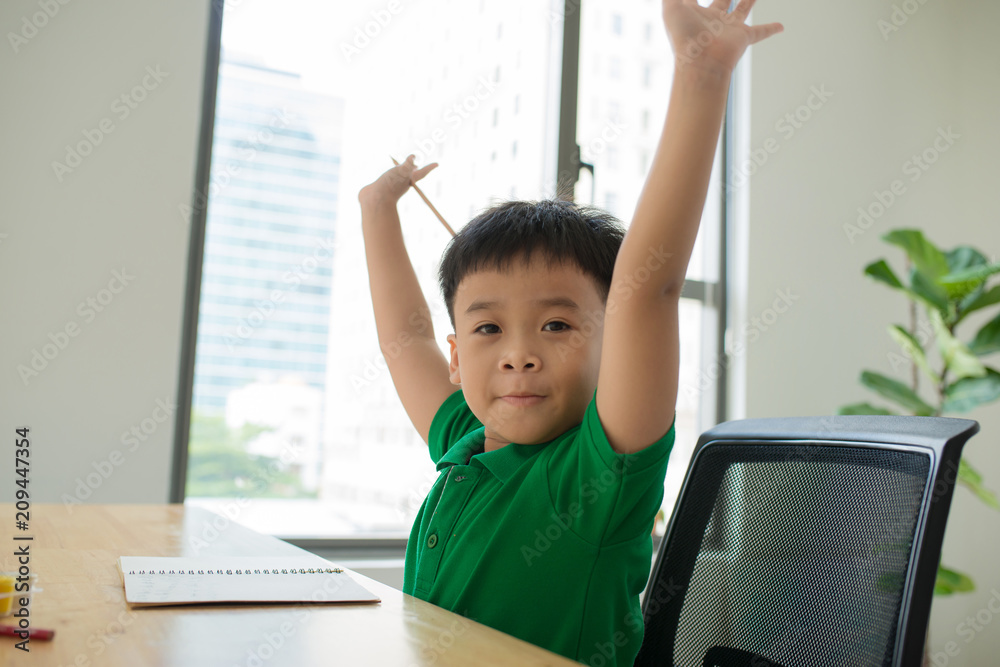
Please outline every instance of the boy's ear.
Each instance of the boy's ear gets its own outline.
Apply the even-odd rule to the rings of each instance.
[[[461,385],[456,334],[452,333],[447,335],[446,337],[450,347],[450,360],[449,365],[450,381],[455,385]]]

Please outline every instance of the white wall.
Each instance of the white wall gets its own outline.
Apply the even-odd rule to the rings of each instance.
[[[0,85],[4,98],[0,174],[0,297],[0,427],[6,444],[19,426],[31,427],[30,489],[34,502],[59,502],[92,473],[90,502],[163,502],[167,501],[174,420],[156,402],[171,406],[176,396],[188,233],[177,206],[191,201],[200,118],[209,7],[208,0],[170,2],[110,0],[91,2],[8,0],[0,4]],[[97,144],[71,172],[56,175],[52,162],[66,163],[67,147],[83,142]],[[0,501],[13,499],[13,456],[3,461]],[[35,360],[42,371],[23,380],[17,367],[31,368],[34,349],[53,358]],[[122,435],[145,421],[147,436],[123,444]],[[119,97],[139,86],[134,98],[146,97],[131,110]],[[88,298],[105,300],[100,312],[85,304]],[[117,450],[119,465],[104,463]],[[114,280],[114,271],[123,272],[126,284]],[[95,472],[95,465],[109,473],[107,480]],[[10,35],[23,33],[26,43]]]
[[[176,208],[192,198],[209,6],[206,0],[68,2],[59,9],[24,45],[0,44],[0,90],[5,91],[0,175],[0,399],[0,433],[10,438],[16,425],[32,427],[31,489],[35,501],[58,502],[116,449],[124,461],[91,495],[90,502],[162,502],[167,499],[173,420],[164,421],[132,452],[121,435],[156,415],[157,399],[170,403],[176,395],[188,234]],[[762,148],[770,137],[780,146],[752,176],[749,193],[748,316],[761,316],[783,288],[799,298],[747,348],[744,415],[751,417],[834,413],[839,405],[869,397],[856,380],[862,368],[891,372],[886,356],[893,348],[884,327],[906,317],[901,298],[861,277],[862,267],[876,257],[900,258],[877,237],[895,227],[920,226],[939,244],[971,243],[991,255],[1000,252],[1000,230],[993,205],[996,154],[1000,137],[993,120],[1000,103],[998,48],[991,32],[1000,19],[1000,7],[970,0],[926,0],[900,29],[884,39],[876,22],[891,17],[892,2],[808,3],[766,0],[755,8],[755,22],[781,20],[787,31],[753,50],[750,149]],[[985,609],[994,588],[1000,591],[1000,571],[995,567],[997,515],[959,489],[951,512],[944,562],[971,573],[980,587],[974,594],[934,602],[931,637],[935,651],[954,640],[961,651],[951,665],[992,664],[1000,648],[1000,632],[989,626],[966,643],[963,620]],[[1000,488],[1000,454],[992,445],[1000,426],[1000,410],[995,406],[970,413],[983,427],[966,451],[995,488]],[[903,179],[907,191],[852,245],[842,228],[895,179]],[[932,145],[938,127],[951,127],[962,137],[915,184],[901,170],[909,156]],[[50,165],[107,117],[115,129],[60,183]],[[38,375],[23,382],[17,370],[71,322],[80,329]],[[774,124],[806,102],[814,85],[834,94],[790,138]],[[114,100],[142,82],[147,66],[169,73],[125,119],[112,106]],[[121,268],[136,277],[90,322],[77,305],[98,295]],[[0,33],[19,32],[41,6],[28,0],[0,2]],[[2,484],[0,501],[13,498],[12,484]],[[10,480],[10,462],[0,474]]]
[[[746,417],[834,414],[839,406],[861,400],[881,401],[857,382],[862,368],[894,375],[887,354],[899,350],[885,332],[887,324],[908,322],[903,297],[862,276],[863,266],[880,257],[901,268],[902,253],[878,238],[894,228],[918,227],[943,248],[970,243],[995,260],[1000,254],[1000,228],[996,212],[996,160],[1000,139],[995,113],[1000,106],[1000,48],[992,32],[1000,19],[1000,8],[994,3],[954,0],[805,3],[789,0],[764,0],[754,7],[754,22],[782,21],[786,31],[753,49],[750,149],[760,148],[773,136],[780,146],[752,177],[749,196],[748,314],[759,317],[771,306],[777,289],[789,289],[799,299],[746,349]],[[1000,570],[996,565],[1000,516],[959,488],[952,505],[943,556],[944,563],[971,574],[979,587],[973,594],[934,600],[930,640],[934,652],[955,641],[958,656],[939,656],[939,665],[993,665],[1000,650],[1000,619],[977,632],[965,617],[993,618],[987,605],[1000,588]],[[982,429],[964,451],[994,489],[1000,490],[1000,453],[995,446],[1000,427],[1000,406],[993,405],[962,415],[980,421]],[[857,221],[857,208],[876,202],[874,190],[885,191],[898,178],[906,189],[879,219],[851,244],[842,226]],[[904,161],[932,146],[939,126],[961,135],[915,183],[903,169]],[[812,87],[824,87],[833,94],[790,138],[774,125],[807,101]],[[899,29],[884,39],[877,22],[891,19],[894,3],[913,12]],[[959,327],[959,335],[970,338],[981,318]],[[909,370],[900,368],[897,377],[906,382]],[[992,606],[1000,608],[1000,593]]]

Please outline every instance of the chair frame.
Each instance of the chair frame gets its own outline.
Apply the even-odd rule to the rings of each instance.
[[[979,423],[973,420],[949,418],[877,415],[838,416],[743,419],[721,423],[701,435],[694,450],[677,501],[658,550],[656,561],[648,581],[642,607],[645,629],[649,633],[651,620],[659,609],[650,610],[651,591],[658,585],[667,550],[671,544],[677,518],[686,501],[692,473],[704,452],[718,445],[783,445],[864,447],[920,453],[930,456],[930,465],[914,532],[913,543],[901,597],[901,604],[891,665],[897,667],[922,664],[933,593],[947,519],[958,472],[962,449],[967,441],[979,431]],[[640,651],[635,665],[645,665],[652,657]]]

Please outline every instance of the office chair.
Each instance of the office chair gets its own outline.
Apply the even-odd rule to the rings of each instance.
[[[979,429],[979,422],[963,419],[899,416],[833,416],[739,420],[720,424],[700,436],[676,506],[659,549],[643,601],[644,637],[635,667],[790,667],[917,666],[921,664],[934,584],[962,447]]]

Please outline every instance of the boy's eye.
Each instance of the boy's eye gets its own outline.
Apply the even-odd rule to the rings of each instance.
[[[483,324],[476,328],[473,332],[474,333],[494,334],[499,332],[499,327],[494,324]],[[488,328],[491,330],[485,331],[483,330]]]
[[[571,328],[567,323],[559,321],[554,321],[546,324],[543,328],[548,327],[555,326],[555,329],[550,329],[550,331],[563,331],[567,330]]]

